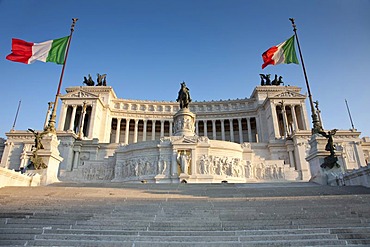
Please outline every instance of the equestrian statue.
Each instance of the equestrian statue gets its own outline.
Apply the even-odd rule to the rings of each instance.
[[[192,101],[190,97],[189,89],[187,87],[185,82],[182,82],[181,84],[181,88],[178,93],[178,98],[175,100],[180,103],[180,109],[187,108],[188,108],[189,103]]]

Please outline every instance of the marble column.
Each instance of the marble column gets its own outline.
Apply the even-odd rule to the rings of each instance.
[[[243,140],[243,136],[242,123],[242,119],[240,118],[238,118],[238,122],[239,136],[239,141],[241,145],[244,141]]]
[[[252,138],[251,124],[250,119],[252,118],[248,117],[247,120],[248,135],[248,142],[252,142],[253,141]]]
[[[234,142],[234,136],[233,123],[233,119],[229,119],[230,129],[230,141],[233,142]]]
[[[79,127],[79,131],[78,135],[79,139],[82,139],[84,136],[83,130],[84,126],[85,117],[86,113],[87,103],[85,102],[83,102],[82,110]]]
[[[93,102],[91,105],[91,111],[89,127],[88,131],[88,135],[89,139],[92,139],[93,137],[93,131],[95,122],[96,108],[96,103]]]
[[[64,128],[66,116],[68,106],[63,102],[62,103],[60,114],[60,117],[57,130],[63,130]],[[47,112],[47,119],[49,114]]]
[[[147,120],[146,119],[142,120],[144,121],[143,124],[143,134],[142,141],[146,141],[147,131]]]
[[[164,120],[160,120],[161,125],[160,132],[160,138],[164,137]]]
[[[224,119],[219,120],[221,121],[221,131],[222,141],[225,141],[225,132]]]
[[[216,120],[212,120],[212,128],[213,136],[213,140],[216,140],[217,139],[216,128]]]
[[[123,143],[128,144],[129,144],[129,131],[130,119],[126,118],[126,122],[125,133],[125,142]]]
[[[271,111],[273,123],[272,122],[273,126],[273,130],[275,138],[280,138],[279,126],[278,121],[277,115],[277,111],[275,103],[271,102],[270,107],[271,107]]]
[[[262,134],[260,117],[256,117],[255,120],[256,118],[256,127],[257,129],[256,140],[257,144],[259,142],[261,142],[259,141],[263,139],[261,139],[263,135]]]
[[[308,115],[306,118],[305,113],[307,113],[306,107],[305,104],[301,104],[300,107],[301,120],[302,122],[303,128],[304,130],[308,130],[310,129],[310,125]]]
[[[133,143],[137,143],[138,137],[138,125],[139,119],[135,119],[134,122],[135,123],[134,128],[134,138]]]
[[[73,131],[74,131],[74,125],[76,113],[77,105],[72,105],[72,112],[71,116],[70,125],[68,130]]]
[[[286,112],[285,107],[285,105],[281,105],[282,114],[283,118],[283,122],[284,132],[283,136],[286,137],[289,135],[288,131],[287,127],[288,129],[288,124]]]
[[[198,136],[199,134],[199,123],[198,125],[199,121],[196,121],[195,126],[195,131]]]
[[[173,121],[169,121],[169,136],[172,136],[173,130]]]
[[[294,131],[297,131],[298,130],[298,126],[295,110],[295,105],[290,105],[291,109],[292,116],[293,120],[293,125]]]
[[[119,143],[120,132],[121,120],[122,120],[121,118],[117,118],[117,126],[115,138],[115,143]]]
[[[207,137],[208,136],[207,129],[207,120],[203,120],[204,127],[203,125],[204,129],[203,127],[204,131],[204,136]]]
[[[156,127],[155,129],[156,125],[156,120],[152,120],[152,140],[155,140],[155,131]]]

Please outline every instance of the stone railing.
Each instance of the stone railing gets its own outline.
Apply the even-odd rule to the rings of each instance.
[[[367,187],[370,187],[370,166],[369,163],[366,167],[362,167],[358,169],[345,173],[341,179],[337,182],[341,183],[338,185],[359,185]]]
[[[40,175],[38,174],[32,174],[30,173],[26,174],[22,174],[13,170],[11,170],[0,167],[0,189],[1,187],[10,186],[39,186],[40,184]]]

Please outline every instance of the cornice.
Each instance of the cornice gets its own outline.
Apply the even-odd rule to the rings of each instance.
[[[95,94],[109,93],[113,95],[114,98],[118,98],[117,97],[112,87],[110,86],[72,86],[74,87],[69,87],[65,89],[67,94],[68,94],[75,91],[83,90],[83,91]]]

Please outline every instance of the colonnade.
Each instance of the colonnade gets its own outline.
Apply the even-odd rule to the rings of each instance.
[[[75,105],[62,105],[60,116],[61,116],[59,123],[58,129],[66,131],[72,131],[76,133],[80,138],[85,137],[89,137],[90,133],[92,129],[93,122],[92,118],[93,110],[93,105],[89,105],[84,101],[82,105],[73,104]]]
[[[203,119],[201,115],[196,121],[195,126],[195,131],[198,136],[206,136],[212,140],[219,140],[239,143],[248,142],[257,142],[266,141],[261,129],[264,124],[258,116],[211,119]],[[110,130],[106,129],[98,131],[99,133],[102,131],[110,133],[110,143],[123,143],[128,144],[142,141],[157,140],[163,137],[172,135],[173,125],[173,119],[148,119],[116,117],[111,120]],[[287,104],[283,100],[280,102],[271,102],[272,112],[272,117],[271,121],[274,129],[275,137],[289,137],[294,131],[301,130],[306,130],[310,127],[305,118],[305,110],[301,104]],[[80,105],[77,104],[69,105],[62,104],[59,121],[58,130],[70,131],[75,133],[81,138],[85,137],[92,138],[92,132],[94,124],[95,105],[84,102]]]
[[[140,119],[120,118],[112,118],[111,125],[111,130],[110,143],[123,143],[128,144],[142,141],[157,140],[166,136],[171,136],[173,131],[173,120],[157,119]],[[258,142],[258,126],[256,117],[245,117],[247,118],[224,119],[210,119],[204,120],[200,119],[195,122],[195,131],[198,136],[206,136],[210,139],[215,140],[229,141],[238,143],[249,142]]]
[[[274,104],[273,116],[274,120],[276,117],[275,126],[275,130],[279,136],[283,137],[287,137],[291,135],[294,131],[303,130],[307,130],[308,128],[305,117],[303,113],[302,105],[287,104],[282,101],[276,105]]]

